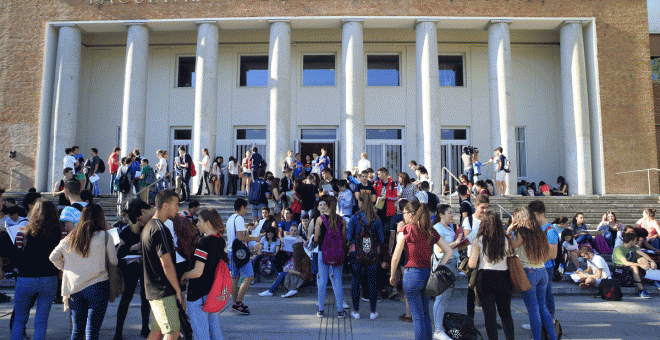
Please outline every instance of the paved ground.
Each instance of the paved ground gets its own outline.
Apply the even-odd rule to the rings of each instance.
[[[225,339],[262,339],[266,340],[283,339],[413,339],[413,324],[399,321],[397,316],[403,313],[403,302],[384,301],[378,304],[379,319],[370,320],[368,316],[368,303],[362,303],[362,320],[347,319],[337,320],[332,294],[329,290],[325,307],[328,317],[322,319],[316,318],[316,288],[304,288],[299,297],[284,299],[277,296],[265,298],[257,296],[258,289],[251,289],[245,300],[252,310],[252,316],[239,316],[228,310],[222,314],[223,327]],[[657,294],[653,299],[645,300],[628,295],[620,302],[609,302],[587,296],[557,296],[557,317],[562,323],[565,339],[613,339],[638,340],[658,339],[660,327],[660,309]],[[70,335],[68,313],[63,313],[61,305],[53,305],[49,320],[48,339],[67,339]],[[517,339],[529,339],[531,333],[521,328],[522,324],[527,322],[526,308],[521,298],[515,298],[512,302]],[[139,298],[135,298],[130,308],[124,334],[126,339],[139,339]],[[109,306],[101,333],[101,339],[110,339],[113,334],[118,301]],[[8,339],[9,316],[14,303],[2,303],[0,307],[0,339]],[[455,293],[450,302],[449,312],[465,312],[465,296]],[[476,326],[485,335],[482,312],[477,309]],[[12,296],[14,292],[7,287],[0,290]],[[28,336],[32,330],[34,317],[30,317]]]

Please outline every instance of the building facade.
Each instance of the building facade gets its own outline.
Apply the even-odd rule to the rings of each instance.
[[[86,158],[90,147],[98,148],[103,159],[118,145],[124,154],[136,147],[154,163],[157,149],[168,149],[173,158],[176,146],[186,146],[195,159],[201,159],[201,149],[208,148],[212,156],[243,157],[246,149],[257,146],[276,175],[289,149],[307,155],[326,147],[338,175],[356,165],[361,152],[367,152],[374,168],[384,166],[392,173],[408,171],[407,162],[413,158],[428,168],[437,192],[447,171],[461,173],[460,152],[462,145],[478,146],[484,163],[500,145],[513,166],[508,180],[511,193],[517,180],[553,182],[560,174],[567,179],[572,194],[647,193],[647,173],[617,174],[626,171],[657,167],[656,130],[652,89],[646,1],[615,2],[587,1],[387,1],[318,3],[309,1],[95,1],[36,3],[12,0],[1,4],[3,25],[2,58],[4,71],[0,75],[0,103],[4,122],[0,128],[0,152],[16,151],[16,156],[0,163],[0,184],[17,191],[34,185],[39,190],[49,190],[60,177],[65,148],[78,144]],[[109,176],[102,176],[102,192],[109,190]],[[658,192],[658,178],[655,174],[650,182],[654,192]],[[493,179],[491,166],[484,168],[484,177]]]

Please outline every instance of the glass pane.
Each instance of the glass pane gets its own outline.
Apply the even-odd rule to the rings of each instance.
[[[441,132],[441,139],[444,140],[467,140],[467,130],[465,129],[442,129]]]
[[[313,139],[332,140],[336,139],[336,129],[301,129],[301,139]]]
[[[265,140],[266,138],[266,129],[237,129],[237,139],[240,140]]]
[[[398,174],[402,171],[402,145],[386,145],[385,166],[388,170],[390,174],[393,178],[397,178]]]
[[[251,145],[249,144],[237,144],[236,147],[236,158],[240,164],[245,156],[246,151],[251,150]]]
[[[367,75],[368,77],[367,86],[399,86],[399,55],[369,55],[367,58]]]
[[[464,145],[451,145],[451,167],[449,167],[449,170],[455,175],[453,176],[459,177],[462,172],[462,162],[461,157],[462,153],[462,149]]]
[[[401,140],[401,129],[366,129],[366,139],[390,139]]]
[[[268,86],[268,56],[241,56],[240,63],[240,86]]]
[[[177,87],[194,87],[195,81],[195,69],[196,57],[179,57],[178,76]]]
[[[174,139],[177,140],[191,140],[192,138],[192,130],[190,129],[175,129],[174,132]]]
[[[463,56],[438,56],[439,64],[439,82],[440,86],[464,86],[463,77]]]
[[[382,156],[383,158],[382,150],[382,146],[381,144],[378,144],[374,145],[366,145],[366,152],[368,156],[368,158],[371,164],[371,168],[377,171],[377,169],[383,166]]]
[[[335,86],[335,55],[307,55],[303,57],[303,86]]]
[[[660,57],[652,57],[651,61],[652,71],[652,80],[660,80]]]

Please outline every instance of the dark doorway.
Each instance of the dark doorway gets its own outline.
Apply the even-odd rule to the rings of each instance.
[[[335,156],[335,142],[329,142],[325,143],[321,142],[300,142],[300,149],[301,159],[304,163],[308,154],[313,161],[313,153],[317,153],[320,157],[321,152],[321,148],[325,148],[327,150],[327,154],[331,161],[330,168],[334,170],[335,178],[337,175],[336,170],[337,164],[337,160]]]

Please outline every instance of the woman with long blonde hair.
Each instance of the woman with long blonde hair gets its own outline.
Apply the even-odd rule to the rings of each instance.
[[[516,250],[531,285],[531,289],[521,293],[528,311],[530,324],[534,340],[541,340],[542,326],[547,330],[549,339],[553,340],[557,339],[554,329],[553,319],[546,305],[546,291],[549,279],[545,266],[545,262],[550,258],[549,249],[549,243],[544,230],[540,227],[536,218],[531,213],[527,207],[519,208],[514,211],[514,217],[515,223],[512,228],[515,234],[515,238],[512,242],[511,246]]]
[[[378,316],[376,309],[378,294],[377,270],[378,256],[380,247],[384,242],[384,233],[382,224],[380,219],[376,213],[372,198],[371,192],[364,191],[359,194],[359,212],[353,215],[350,220],[348,226],[347,233],[351,263],[352,282],[351,287],[353,307],[353,311],[350,315],[355,319],[360,319],[359,308],[363,274],[367,274],[367,284],[369,293],[370,309],[371,313],[370,318],[375,320]],[[363,259],[358,258],[358,253]]]
[[[114,265],[118,263],[112,236],[107,234],[107,225],[103,210],[98,204],[90,203],[83,209],[78,223],[65,239],[63,239],[50,255],[50,259],[58,269],[63,270],[62,289],[62,296],[70,296],[69,302],[72,313],[73,328],[71,338],[75,340],[84,338],[94,340],[99,338],[99,333],[107,308],[109,296],[108,274],[106,268],[106,253],[109,262]]]
[[[390,267],[391,272],[390,281],[393,287],[397,285],[396,269],[398,265],[405,247],[407,259],[403,276],[403,286],[412,315],[415,332],[415,340],[432,339],[433,328],[431,322],[429,310],[429,298],[425,293],[425,287],[431,271],[431,259],[434,244],[441,248],[444,253],[452,253],[452,249],[431,225],[430,215],[427,206],[416,201],[411,201],[404,208],[403,215],[406,226],[397,233],[397,243]],[[446,265],[451,256],[444,256],[439,265]]]

